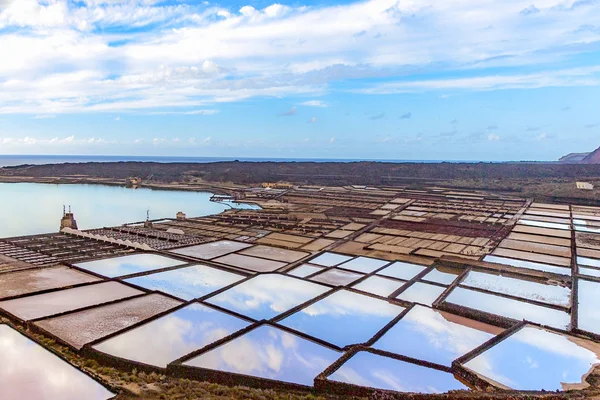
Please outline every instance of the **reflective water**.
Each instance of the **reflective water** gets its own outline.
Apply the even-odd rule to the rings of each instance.
[[[570,303],[571,292],[570,288],[553,285],[543,284],[525,280],[498,275],[479,272],[475,271],[470,271],[461,285],[473,287],[526,299],[539,301],[542,302],[569,307]]]
[[[520,219],[518,222],[519,224],[543,228],[547,228],[565,230],[570,230],[570,226],[566,224],[554,223],[548,222],[536,221],[524,219]]]
[[[532,304],[490,294],[478,292],[473,290],[457,287],[450,294],[446,299],[446,302],[493,314],[510,318],[519,321],[526,320],[553,327],[568,330],[570,323],[570,315],[565,312]]]
[[[597,233],[600,234],[600,228],[596,228],[584,226],[576,226],[575,229],[579,232],[593,233]]]
[[[217,305],[257,320],[270,319],[288,310],[328,291],[328,287],[318,284],[279,274],[258,275],[205,301]]]
[[[452,284],[458,277],[462,271],[460,270],[455,270],[448,268],[441,268],[437,267],[439,268],[434,268],[431,272],[427,273],[422,279],[427,281],[434,282],[446,285]]]
[[[578,256],[577,259],[577,264],[592,267],[600,268],[600,260],[584,257]]]
[[[155,290],[164,292],[188,301],[208,294],[239,281],[245,278],[245,276],[202,265],[196,265],[194,266],[127,279],[127,282],[143,287],[150,290]]]
[[[571,275],[571,270],[570,268],[554,266],[550,265],[508,258],[491,255],[488,255],[484,257],[483,261],[500,264],[507,265],[515,267],[536,270],[546,272],[554,273],[562,275]]]
[[[437,299],[446,289],[446,288],[425,283],[421,282],[416,282],[409,287],[395,298],[410,302],[418,303],[426,305],[431,306]]]
[[[527,326],[466,363],[465,366],[483,376],[506,387],[519,390],[544,390],[551,391],[568,389],[572,385],[581,385],[583,376],[587,374],[592,366],[600,362],[597,353],[584,347],[584,341],[554,333],[534,327]],[[593,346],[597,348],[596,344],[589,343]]]
[[[239,254],[230,254],[225,256],[213,259],[213,261],[220,263],[245,269],[250,271],[261,272],[269,272],[274,271],[286,265],[288,263],[258,258]]]
[[[6,325],[0,324],[0,352],[1,356],[0,373],[0,399],[71,400],[87,399],[92,400],[105,400],[115,396],[93,379]]]
[[[156,219],[169,217],[173,219],[178,211],[182,211],[191,217],[209,215],[224,211],[228,205],[208,201],[212,194],[186,191],[166,191],[146,189],[129,189],[122,187],[99,185],[67,184],[63,185],[26,183],[0,183],[0,196],[3,206],[0,210],[0,221],[4,222],[0,227],[0,237],[18,236],[54,232],[58,231],[62,215],[63,205],[71,205],[80,229],[87,229],[121,225],[125,223],[145,220],[146,210],[150,209],[150,217]]]
[[[121,301],[117,303],[102,306],[61,316],[35,322],[35,325],[39,326],[78,349],[82,347],[87,343],[97,340],[138,323],[155,315],[180,305],[181,302],[159,294],[151,294],[146,296]]]
[[[118,282],[106,282],[102,283],[25,297],[7,301],[0,302],[0,308],[4,309],[22,320],[26,321],[85,307],[108,302],[137,295],[143,294],[143,292]]]
[[[356,281],[364,276],[363,274],[340,270],[336,268],[331,268],[311,278],[312,281],[325,283],[329,284],[333,286],[344,286]]]
[[[86,274],[75,269],[69,268],[62,266],[57,267],[19,271],[11,273],[0,274],[0,298],[4,298],[8,297],[37,292],[50,289],[65,287],[77,284],[99,281],[101,279],[94,276]]]
[[[172,253],[179,254],[206,260],[212,259],[221,256],[240,250],[253,246],[249,244],[225,240],[221,240],[214,242],[208,243],[171,250]]]
[[[363,281],[353,286],[353,288],[359,290],[377,295],[384,297],[387,297],[406,283],[406,282],[383,277],[375,275],[369,277]]]
[[[229,372],[293,383],[309,386],[313,386],[314,378],[340,357],[341,353],[268,325],[263,325],[204,354],[186,361],[185,365]]]
[[[322,270],[324,268],[322,267],[309,264],[302,264],[302,265],[298,267],[293,269],[293,270],[287,273],[290,275],[300,277],[305,277],[309,275],[311,275]]]
[[[593,333],[600,334],[600,309],[598,306],[600,303],[600,283],[590,281],[583,279],[578,279],[578,328]]]
[[[341,263],[349,260],[354,257],[331,253],[325,253],[310,261],[311,264],[315,264],[324,266],[328,267],[335,266]]]
[[[379,389],[410,393],[442,393],[453,390],[469,389],[455,378],[452,374],[410,363],[366,352],[359,352],[327,378],[330,380]]]
[[[401,262],[396,262],[391,265],[380,271],[377,274],[396,278],[406,280],[410,280],[417,275],[426,269],[426,267],[420,265],[412,264]]]
[[[154,254],[134,254],[132,255],[112,258],[80,263],[74,265],[80,268],[111,278],[155,270],[184,264],[187,262]]]
[[[193,303],[167,315],[95,345],[93,349],[118,357],[164,368],[171,362],[181,357],[246,327],[249,323],[239,318],[213,309],[198,303]]]
[[[417,304],[397,323],[376,342],[372,347],[378,349],[451,367],[452,361],[479,346],[494,336],[490,333],[475,329],[464,324],[475,322],[463,318],[462,324],[447,319],[445,314]],[[460,317],[453,316],[455,321],[461,321]]]
[[[584,275],[596,277],[600,277],[600,269],[588,268],[583,267],[579,267],[579,274]]]
[[[384,266],[389,263],[389,261],[371,258],[365,257],[358,257],[354,259],[339,266],[341,268],[347,269],[359,272],[366,273],[370,273]]]
[[[340,290],[282,320],[280,324],[328,342],[341,347],[348,345],[367,342],[381,329],[405,309],[400,306],[391,304],[386,301],[344,290]]]

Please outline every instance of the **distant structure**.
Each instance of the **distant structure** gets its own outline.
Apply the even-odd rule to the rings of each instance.
[[[594,185],[590,183],[586,182],[577,182],[576,185],[577,189],[584,190],[594,190]]]
[[[61,220],[60,230],[64,229],[65,228],[69,228],[77,230],[78,229],[76,219],[75,221],[74,215],[71,211],[71,207],[70,205],[67,213],[65,206],[63,204],[63,216]]]
[[[293,185],[290,183],[283,183],[279,182],[275,183],[266,182],[261,184],[261,187],[271,189],[292,189]]]
[[[178,220],[185,220],[186,218],[186,214],[180,211],[178,213],[177,211],[176,218]]]
[[[146,219],[144,223],[144,227],[148,228],[152,228],[153,226],[152,222],[150,220],[150,210],[147,210],[146,213],[147,214]]]
[[[138,177],[137,177],[130,177],[126,179],[126,187],[131,188],[138,188],[140,185],[141,187],[142,179]]]

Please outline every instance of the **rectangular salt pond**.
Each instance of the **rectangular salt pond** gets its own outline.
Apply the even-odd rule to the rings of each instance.
[[[374,275],[367,278],[361,282],[353,286],[353,288],[361,291],[377,295],[384,297],[387,297],[406,283],[405,281],[397,280],[389,278]]]
[[[197,265],[188,267],[132,278],[125,281],[151,290],[161,291],[188,301],[197,298],[207,295],[224,287],[228,286],[245,278],[244,275],[234,273],[203,265]]]
[[[522,279],[518,279],[495,274],[471,271],[460,285],[465,286],[482,289],[493,292],[505,294],[530,300],[534,300],[545,303],[569,307],[570,305],[571,292],[570,288],[553,285],[539,283]]]
[[[93,346],[95,350],[117,357],[158,367],[165,368],[171,362],[248,326],[249,322],[198,303],[193,303],[171,313]]]
[[[491,255],[488,255],[484,257],[483,261],[487,262],[500,264],[507,265],[515,267],[553,273],[563,275],[571,275],[571,269],[566,267],[560,267],[551,265],[519,260]]]
[[[420,265],[401,262],[396,262],[391,265],[380,271],[376,274],[404,280],[410,280],[423,271],[428,267]]]
[[[154,254],[135,254],[125,256],[99,260],[75,264],[77,267],[111,278],[135,274],[185,264],[186,262],[175,259]]]
[[[403,307],[391,304],[386,301],[344,290],[340,290],[297,312],[279,322],[280,324],[333,344],[339,347],[367,342],[380,330],[403,311]]]
[[[5,324],[0,324],[0,352],[1,356],[0,371],[0,399],[71,400],[87,399],[92,400],[106,400],[116,396],[93,379]]]
[[[310,255],[310,253],[283,249],[279,248],[262,245],[258,245],[242,251],[239,254],[269,259],[289,263],[297,261],[301,259]]]
[[[596,277],[600,278],[600,269],[589,268],[583,267],[579,267],[578,270],[580,275],[585,275],[589,276]]]
[[[246,375],[308,386],[313,386],[314,378],[340,357],[341,353],[272,326],[268,325],[262,325],[249,332],[201,355],[184,362],[183,365]]]
[[[517,390],[543,390],[550,391],[574,389],[589,386],[583,383],[583,379],[595,364],[600,363],[598,356],[599,345],[595,343],[530,326],[526,326],[489,349],[464,364],[467,369],[471,370],[494,385]]]
[[[310,278],[310,280],[317,282],[325,283],[334,286],[345,286],[352,283],[356,281],[364,276],[363,274],[340,270],[336,268],[330,268],[323,272]]]
[[[582,265],[584,266],[600,268],[600,260],[578,256],[577,261],[578,265]]]
[[[565,230],[570,230],[570,225],[565,224],[555,223],[536,221],[524,219],[521,219],[517,222],[520,224],[530,226],[544,228],[556,229]]]
[[[201,259],[208,260],[241,250],[253,246],[250,244],[225,240],[221,240],[214,242],[171,250],[172,253]]]
[[[367,274],[372,272],[388,264],[389,261],[372,258],[364,257],[361,256],[337,266],[337,267]]]
[[[354,257],[331,253],[327,252],[310,261],[311,264],[315,264],[327,267],[332,267],[352,259]]]
[[[288,264],[284,262],[269,260],[238,254],[231,254],[215,259],[212,261],[252,271],[259,272],[269,272],[274,271]]]
[[[467,289],[460,287],[456,287],[446,299],[446,302],[492,314],[509,318],[519,321],[526,320],[544,325],[566,330],[569,330],[570,320],[570,315],[565,312],[520,301]]]
[[[421,279],[431,282],[439,283],[445,285],[449,285],[453,283],[463,271],[457,269],[437,267],[432,270],[432,271],[428,273]]]
[[[131,326],[144,320],[178,306],[181,302],[159,294],[150,294],[150,295],[122,301],[117,303],[102,306],[36,322],[35,324],[77,349],[81,349],[84,345]]]
[[[577,324],[579,329],[600,335],[600,310],[598,306],[600,303],[600,283],[595,282],[583,279],[578,279],[578,320]]]
[[[85,283],[100,281],[100,278],[86,274],[77,270],[63,266],[35,269],[0,274],[0,298],[4,298],[64,287]]]
[[[207,302],[230,310],[257,320],[270,319],[286,311],[331,290],[326,286],[279,274],[266,274],[256,276],[206,300]]]
[[[373,344],[373,348],[446,366],[450,366],[455,359],[462,356],[492,338],[494,334],[475,328],[483,325],[483,324],[464,318],[433,310],[427,307],[416,305],[398,322],[377,341]],[[489,326],[484,326],[489,330],[495,329]],[[502,331],[496,328],[496,334]]]
[[[425,283],[421,282],[416,282],[399,294],[396,298],[404,301],[418,303],[430,306],[437,300],[446,289],[446,288]]]
[[[287,273],[287,274],[298,277],[305,277],[313,274],[317,272],[322,271],[324,267],[312,265],[310,264],[303,264],[295,268]]]
[[[600,228],[594,228],[586,226],[576,226],[575,228],[577,232],[594,233],[600,234]]]
[[[328,380],[346,383],[371,388],[408,393],[419,393],[430,394],[443,393],[453,390],[468,390],[469,388],[456,379],[452,374],[399,360],[374,354],[368,352],[360,351],[347,361],[337,370],[329,376]]]
[[[144,292],[118,282],[104,282],[70,289],[62,290],[0,302],[0,307],[23,321],[28,321],[34,319],[57,314],[73,310],[143,294]]]

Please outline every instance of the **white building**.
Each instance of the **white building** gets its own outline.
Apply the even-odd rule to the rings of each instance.
[[[586,190],[593,190],[594,188],[594,187],[591,183],[585,182],[578,182],[576,183],[577,189]]]

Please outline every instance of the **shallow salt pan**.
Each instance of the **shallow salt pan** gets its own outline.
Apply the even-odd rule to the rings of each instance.
[[[598,344],[534,327],[526,326],[520,330],[463,365],[497,386],[519,390],[544,390],[548,391],[563,390],[587,385],[583,384],[583,379],[593,366],[599,364],[598,353]]]
[[[106,400],[116,396],[86,374],[85,374],[6,325],[0,324],[0,355],[2,361],[0,365],[0,399],[39,400],[78,400],[82,399],[97,400]]]

